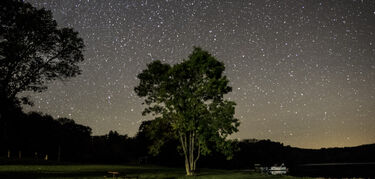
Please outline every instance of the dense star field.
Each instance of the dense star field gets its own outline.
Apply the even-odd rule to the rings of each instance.
[[[73,27],[85,41],[85,60],[81,65],[82,75],[64,82],[58,81],[51,82],[47,91],[39,94],[29,93],[36,104],[32,107],[25,107],[26,111],[33,110],[39,111],[58,117],[69,117],[82,124],[90,126],[93,130],[94,135],[104,134],[112,130],[125,134],[134,135],[142,121],[151,118],[142,116],[142,99],[138,98],[133,89],[139,82],[136,77],[152,60],[160,60],[171,64],[178,63],[187,58],[195,46],[199,46],[208,51],[226,65],[226,74],[230,80],[233,92],[226,96],[237,103],[236,116],[241,122],[240,131],[231,137],[243,139],[247,138],[270,139],[289,145],[308,148],[351,146],[375,142],[375,2],[371,0],[320,0],[275,0],[269,1],[219,0],[111,0],[107,1],[93,0],[27,0],[34,6],[51,10],[60,27]]]

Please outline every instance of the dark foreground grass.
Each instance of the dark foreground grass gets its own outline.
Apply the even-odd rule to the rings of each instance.
[[[203,169],[201,171],[197,176],[187,177],[183,168],[170,168],[155,166],[137,166],[115,165],[0,165],[0,178],[5,179],[9,178],[14,179],[33,179],[38,178],[59,179],[57,178],[66,179],[74,179],[72,178],[81,179],[95,179],[112,178],[112,175],[107,172],[110,171],[115,171],[120,172],[120,176],[137,177],[141,179],[144,178],[184,178],[217,179],[228,179],[237,178],[241,179],[250,178],[263,178],[265,179],[270,178],[274,179],[279,178],[291,179],[296,177],[284,176],[276,176],[264,175],[257,173],[246,171],[225,170]]]

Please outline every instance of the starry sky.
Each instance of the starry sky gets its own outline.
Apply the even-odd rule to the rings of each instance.
[[[74,28],[85,41],[85,61],[81,63],[82,75],[65,81],[53,81],[48,84],[49,89],[42,93],[28,93],[36,104],[32,107],[24,107],[26,111],[35,110],[55,116],[72,118],[78,123],[90,126],[95,136],[105,134],[114,129],[122,134],[135,135],[141,122],[152,118],[141,115],[143,100],[136,95],[133,89],[139,82],[136,75],[146,68],[146,64],[156,60],[172,64],[178,63],[187,58],[195,46],[199,46],[208,51],[226,65],[225,75],[229,78],[233,91],[225,97],[236,102],[236,117],[242,122],[238,132],[230,137],[241,139],[253,138],[260,139],[269,139],[293,146],[307,148],[352,146],[375,142],[375,1],[369,0],[198,0],[26,0],[38,8],[43,7],[53,12],[54,17],[60,26]]]

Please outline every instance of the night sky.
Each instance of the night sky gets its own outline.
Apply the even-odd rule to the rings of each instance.
[[[237,102],[236,117],[242,122],[239,131],[231,138],[248,139],[246,138],[269,139],[293,146],[307,148],[352,146],[375,142],[375,0],[338,0],[334,1],[322,0],[260,0],[256,1],[234,0],[229,1],[219,0],[184,1],[180,0],[54,0],[34,0],[29,2],[39,8],[44,7],[52,11],[60,27],[73,27],[85,41],[85,60],[81,65],[82,75],[63,82],[59,81],[50,82],[48,90],[42,93],[30,93],[35,104],[33,108],[25,107],[25,111],[34,110],[49,114],[55,117],[66,117],[74,119],[78,123],[91,126],[94,135],[101,135],[113,130],[132,136],[136,133],[141,122],[152,118],[141,116],[143,100],[136,95],[133,89],[140,82],[135,76],[146,68],[146,64],[156,60],[172,64],[178,63],[187,58],[195,46],[199,46],[208,51],[226,65],[225,73],[229,78],[233,91],[225,97]]]

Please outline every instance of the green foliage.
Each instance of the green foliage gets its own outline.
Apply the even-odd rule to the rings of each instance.
[[[22,1],[10,0],[1,0],[0,5],[0,96],[3,101],[7,100],[9,104],[22,102],[30,104],[27,98],[19,99],[15,96],[21,92],[28,91],[41,92],[48,87],[44,84],[48,81],[58,79],[62,80],[73,77],[80,74],[78,63],[84,60],[82,52],[84,45],[83,40],[78,37],[78,33],[69,28],[58,28],[55,20],[53,20],[52,13],[44,9],[36,9],[29,4]]]
[[[171,66],[167,64],[163,64],[159,61],[155,61],[147,65],[147,69],[138,75],[140,82],[135,91],[140,97],[144,97],[147,106],[143,113],[144,115],[151,114],[157,117],[148,126],[150,137],[154,139],[154,144],[151,148],[152,152],[157,153],[160,148],[168,138],[174,137],[181,141],[181,145],[186,155],[192,155],[196,157],[190,162],[198,160],[200,154],[205,155],[216,149],[230,156],[232,151],[230,142],[226,138],[232,133],[236,132],[239,125],[238,119],[234,118],[235,108],[235,102],[224,99],[224,95],[231,91],[228,79],[222,74],[225,69],[224,64],[218,61],[207,52],[199,48],[195,48],[188,60],[185,60],[181,63]]]

